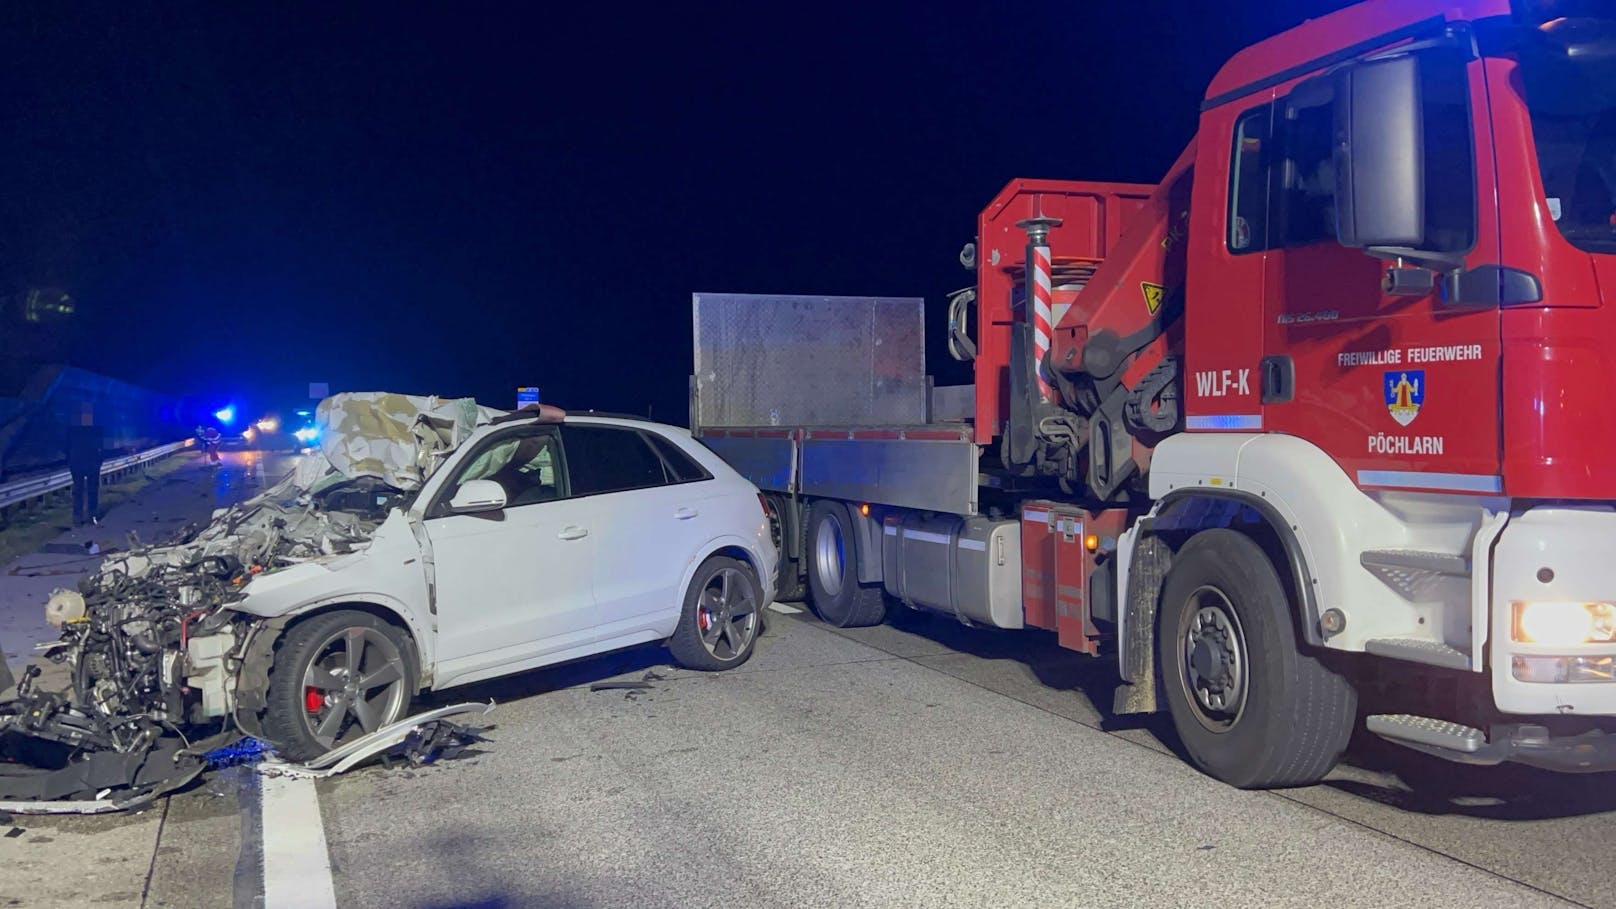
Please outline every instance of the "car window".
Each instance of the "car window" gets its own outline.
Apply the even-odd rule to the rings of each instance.
[[[645,435],[662,458],[668,473],[673,482],[690,482],[711,479],[711,474],[672,441],[655,432],[647,431]]]
[[[486,479],[499,483],[506,492],[507,507],[517,507],[567,497],[565,474],[560,468],[559,446],[554,431],[547,429],[528,429],[497,437],[468,459],[440,496],[440,502],[448,502],[463,484],[471,480]]]
[[[601,426],[567,425],[562,431],[573,494],[579,496],[664,485],[669,481],[661,459],[640,432],[626,428]]]

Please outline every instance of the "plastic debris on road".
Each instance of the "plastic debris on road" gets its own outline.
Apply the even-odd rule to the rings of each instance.
[[[399,758],[414,765],[429,764],[442,759],[459,756],[471,745],[484,740],[481,735],[485,728],[472,728],[448,721],[449,717],[475,713],[485,715],[494,709],[494,702],[461,704],[440,708],[402,720],[346,744],[306,763],[293,765],[272,756],[259,762],[259,773],[314,779],[323,779],[344,773],[378,757],[386,763]]]
[[[211,768],[218,769],[256,763],[271,755],[273,751],[269,745],[255,738],[247,737],[208,752],[203,756]]]

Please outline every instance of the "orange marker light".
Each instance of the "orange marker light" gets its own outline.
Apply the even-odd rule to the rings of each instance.
[[[870,507],[867,503],[859,505],[859,509],[861,516],[868,516],[870,513]]]
[[[1099,539],[1097,535],[1091,534],[1085,536],[1084,541],[1085,549],[1090,552],[1097,551],[1099,544]]]

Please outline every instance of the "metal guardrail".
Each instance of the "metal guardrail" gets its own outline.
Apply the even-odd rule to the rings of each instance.
[[[47,495],[58,490],[70,488],[72,483],[71,472],[65,470],[54,473],[25,478],[0,485],[0,509]],[[194,444],[193,438],[180,441],[104,462],[101,471],[102,477],[114,476],[188,448]]]

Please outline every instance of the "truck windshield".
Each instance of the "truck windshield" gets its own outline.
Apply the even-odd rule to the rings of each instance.
[[[1582,249],[1600,253],[1616,253],[1616,19],[1582,17],[1553,19],[1522,38],[1517,47],[1549,211],[1565,238]]]

